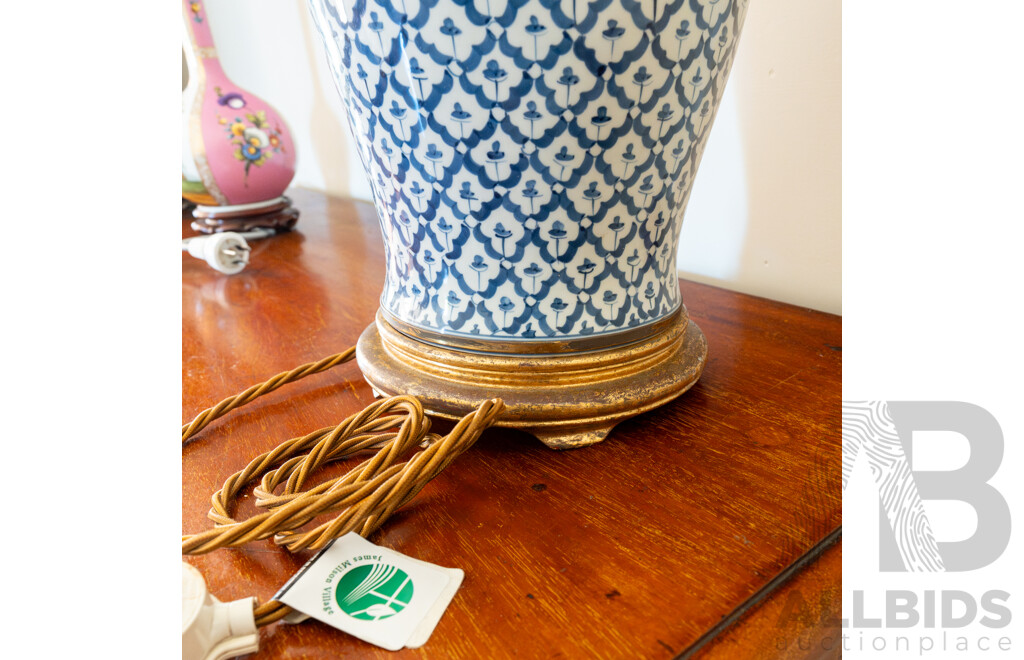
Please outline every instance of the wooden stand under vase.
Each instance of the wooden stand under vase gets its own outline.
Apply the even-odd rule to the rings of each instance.
[[[292,204],[290,198],[283,196],[263,204],[231,206],[226,207],[197,205],[192,211],[193,220],[191,225],[194,230],[204,233],[212,233],[226,231],[243,232],[258,228],[268,228],[284,231],[290,230],[298,222],[299,212]]]

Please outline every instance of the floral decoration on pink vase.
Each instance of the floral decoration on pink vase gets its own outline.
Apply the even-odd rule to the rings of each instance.
[[[293,225],[298,214],[282,195],[295,175],[295,151],[290,132],[280,114],[266,102],[232,82],[223,71],[213,40],[208,16],[203,2],[183,0],[186,56],[190,80],[183,94],[182,196],[199,205],[194,217],[233,217],[265,214],[289,208],[294,216],[289,223],[269,222],[266,226]]]

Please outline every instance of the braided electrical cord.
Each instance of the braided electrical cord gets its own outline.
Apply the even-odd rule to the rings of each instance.
[[[182,537],[182,554],[196,555],[271,537],[290,551],[322,548],[332,540],[353,531],[365,537],[380,527],[393,512],[413,498],[428,482],[477,441],[482,431],[491,426],[504,407],[500,399],[487,400],[459,421],[445,437],[430,431],[430,422],[417,398],[399,395],[377,401],[333,427],[322,428],[307,435],[285,441],[276,448],[253,459],[244,469],[230,476],[212,498],[212,507],[207,516],[216,524],[213,529]],[[351,349],[277,375],[200,413],[191,423],[182,427],[183,443],[217,418],[285,384],[328,369],[352,359],[355,350]],[[322,466],[374,448],[377,452],[342,476],[305,490],[301,490],[313,472]],[[263,475],[254,492],[257,506],[267,510],[241,522],[231,516],[232,502],[247,485]],[[293,610],[276,600],[255,607],[256,625],[263,626],[276,622]],[[305,531],[297,530],[321,515],[338,513],[334,518]],[[425,448],[401,462],[419,444]],[[283,484],[282,493],[274,493]]]
[[[288,383],[293,382],[310,375],[322,372],[352,359],[355,354],[355,347],[339,353],[326,357],[316,362],[304,364],[289,371],[278,374],[265,382],[254,385],[243,392],[223,400],[215,406],[202,412],[188,424],[182,426],[182,439],[183,443],[214,420],[243,405]]]

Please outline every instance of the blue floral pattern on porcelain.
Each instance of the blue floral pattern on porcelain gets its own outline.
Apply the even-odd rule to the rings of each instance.
[[[648,324],[672,314],[681,304],[675,265],[680,229],[691,186],[731,64],[748,0],[341,0],[309,0],[370,181],[385,238],[388,268],[381,306],[404,323],[439,333],[506,340],[566,339],[619,331]]]

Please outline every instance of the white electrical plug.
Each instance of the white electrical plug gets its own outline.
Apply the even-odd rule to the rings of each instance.
[[[188,251],[193,256],[205,261],[216,270],[225,274],[231,275],[242,271],[249,262],[250,247],[242,235],[232,232],[222,232],[209,235],[199,236],[183,240],[182,249]]]
[[[257,651],[260,642],[254,616],[254,598],[245,598],[227,603],[220,602],[208,592],[202,574],[190,565],[182,561],[182,660],[221,660]]]
[[[230,275],[241,272],[249,262],[250,248],[247,241],[273,236],[277,231],[271,228],[256,228],[242,232],[222,232],[183,239],[182,244],[182,249],[187,251],[194,257],[202,259],[219,272]]]

